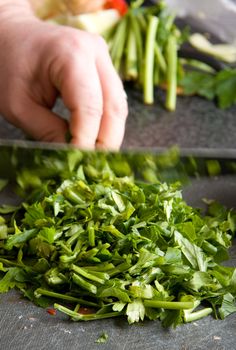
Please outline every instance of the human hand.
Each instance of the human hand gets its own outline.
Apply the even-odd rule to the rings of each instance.
[[[119,148],[122,142],[127,114],[127,105],[126,96],[120,79],[115,71],[110,58],[107,47],[102,38],[82,31],[66,27],[55,26],[36,19],[32,16],[22,19],[13,16],[6,21],[0,22],[0,113],[4,115],[8,121],[20,128],[37,140],[60,142],[65,142],[65,134],[69,127],[72,138],[72,143],[82,148],[90,149],[97,147],[115,149]],[[62,98],[71,115],[69,124],[51,111],[59,94]]]

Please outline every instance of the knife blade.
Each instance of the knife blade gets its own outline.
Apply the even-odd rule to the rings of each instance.
[[[90,158],[106,161],[113,170],[119,175],[129,175],[133,173],[136,179],[152,182],[157,179],[168,182],[179,181],[183,183],[197,177],[205,177],[235,174],[236,170],[236,150],[234,149],[179,149],[176,147],[169,148],[141,149],[125,149],[119,152],[97,151],[83,151],[72,146],[64,144],[43,143],[28,141],[14,141],[0,140],[0,178],[15,179],[18,172],[23,169],[34,169],[45,176],[49,176],[61,171],[69,171],[77,165],[84,162],[88,162]]]

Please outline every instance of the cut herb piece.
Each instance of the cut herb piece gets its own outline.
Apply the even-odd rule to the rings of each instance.
[[[109,337],[107,333],[103,332],[105,333],[102,333],[96,341],[96,343],[106,343],[107,342]]]

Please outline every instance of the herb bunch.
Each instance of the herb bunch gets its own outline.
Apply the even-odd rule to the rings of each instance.
[[[133,81],[143,88],[143,100],[145,104],[152,104],[154,101],[154,87],[165,84],[167,92],[165,105],[168,110],[174,110],[176,105],[177,69],[178,71],[177,51],[184,35],[182,36],[174,23],[174,16],[168,10],[164,2],[148,7],[140,7],[144,1],[133,1],[130,6],[127,12],[114,27],[103,35],[108,44],[114,65],[124,81]]]
[[[112,60],[117,71],[125,82],[133,81],[143,92],[143,102],[146,104],[153,104],[155,89],[160,88],[166,90],[165,104],[165,108],[170,111],[176,110],[177,95],[198,95],[216,102],[218,107],[223,109],[228,108],[235,104],[236,100],[236,70],[234,66],[221,65],[222,67],[219,72],[207,63],[197,60],[200,52],[196,49],[196,59],[181,59],[179,51],[184,43],[188,42],[189,28],[179,29],[175,23],[175,17],[168,8],[164,0],[152,6],[145,6],[145,1],[132,1],[127,11],[121,18],[117,24],[108,31],[104,33],[104,37],[108,44]]]

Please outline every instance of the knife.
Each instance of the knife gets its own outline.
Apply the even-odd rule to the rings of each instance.
[[[193,178],[202,177],[208,177],[235,174],[236,170],[236,149],[180,149],[176,147],[169,148],[141,149],[127,149],[119,152],[97,151],[83,151],[66,144],[58,144],[27,141],[9,141],[0,139],[0,178],[4,178],[12,180],[16,178],[18,172],[24,169],[32,169],[45,176],[51,176],[57,172],[64,171],[66,168],[69,172],[75,164],[84,161],[88,162],[90,158],[94,158],[105,160],[117,175],[130,175],[132,172],[137,180],[152,181],[157,179],[162,181],[171,182],[178,181],[185,183]]]

